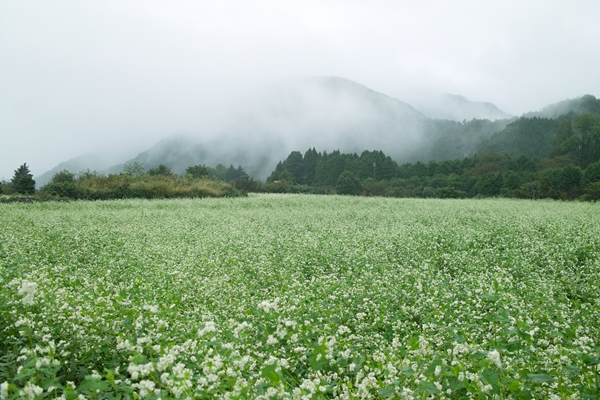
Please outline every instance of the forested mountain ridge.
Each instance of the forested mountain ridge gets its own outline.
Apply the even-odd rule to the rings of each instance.
[[[492,103],[479,101],[472,101],[463,96],[454,94],[444,94],[440,95],[431,95],[411,101],[411,105],[431,119],[439,119],[455,121],[466,121],[474,119],[485,119],[493,121],[500,119],[511,119],[513,116],[500,109]]]
[[[600,115],[600,100],[590,95],[549,106],[537,113],[517,118],[491,120],[477,119],[458,121],[428,118],[409,104],[346,79],[333,77],[298,78],[297,80],[274,85],[257,94],[230,118],[231,121],[208,139],[202,139],[190,135],[167,138],[137,155],[109,168],[67,162],[62,169],[77,172],[82,169],[95,169],[99,172],[120,173],[125,164],[139,163],[150,169],[162,164],[168,166],[174,173],[181,174],[191,165],[241,165],[251,177],[264,180],[271,174],[277,162],[298,149],[314,148],[330,152],[336,151],[361,154],[364,150],[385,150],[386,155],[398,163],[439,161],[457,159],[488,151],[505,152],[511,156],[548,157],[561,120],[549,116],[564,112],[575,127],[575,116],[587,110]],[[39,186],[47,183],[52,174],[48,173],[36,178]]]
[[[554,104],[549,105],[538,111],[526,113],[523,117],[530,118],[535,117],[550,118],[554,119],[566,114],[573,113],[579,115],[579,114],[588,113],[600,115],[600,100],[589,93],[578,98],[564,100]]]

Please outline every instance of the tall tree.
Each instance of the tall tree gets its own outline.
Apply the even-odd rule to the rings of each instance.
[[[33,194],[35,191],[35,181],[26,163],[21,165],[18,169],[14,171],[14,175],[11,181],[13,189],[16,193],[25,194]]]
[[[315,148],[313,148],[306,151],[304,155],[304,168],[305,184],[312,185],[315,178],[316,171],[317,165],[321,158],[321,154],[317,152]]]
[[[298,184],[302,184],[306,183],[306,180],[304,168],[304,162],[302,154],[298,151],[292,151],[287,158],[283,163],[283,169],[291,173],[294,178],[294,182]]]

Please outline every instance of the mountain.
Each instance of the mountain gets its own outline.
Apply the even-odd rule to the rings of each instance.
[[[533,118],[531,117],[553,118],[553,119],[572,112],[577,115],[585,113],[590,113],[600,115],[600,99],[588,94],[578,98],[565,100],[548,106],[536,112],[531,112],[524,115],[524,117]]]
[[[437,94],[418,98],[411,103],[427,117],[434,119],[440,119],[456,121],[469,121],[473,119],[484,119],[493,121],[496,120],[513,118],[511,114],[504,112],[495,105],[489,102],[472,101],[463,96],[454,94]]]
[[[278,161],[294,150],[314,147],[328,151],[361,152],[366,149],[386,149],[386,153],[397,159],[408,160],[428,147],[426,132],[429,128],[429,120],[408,104],[346,79],[334,77],[314,77],[278,82],[237,101],[237,105],[231,113],[227,122],[220,125],[209,139],[190,136],[168,138],[158,143],[150,149],[124,163],[142,162],[147,169],[163,163],[177,173],[182,173],[189,165],[202,164],[213,166],[218,163],[240,165],[252,176],[263,179],[269,175]],[[122,172],[122,165],[109,168],[110,172]]]
[[[218,164],[242,166],[250,176],[263,180],[269,176],[279,161],[284,159],[293,151],[304,151],[311,148],[329,152],[336,150],[346,153],[361,153],[365,150],[382,150],[398,163],[421,161],[457,159],[485,151],[494,151],[546,157],[556,135],[556,123],[554,115],[589,110],[600,110],[599,100],[589,95],[547,107],[533,117],[512,118],[490,103],[472,102],[461,96],[447,95],[439,104],[447,105],[446,119],[431,119],[409,104],[344,78],[332,77],[310,77],[276,82],[249,93],[231,98],[232,107],[226,114],[227,118],[217,123],[205,124],[202,134],[168,137],[132,158],[121,158],[119,163],[107,164],[104,157],[85,156],[62,163],[37,179],[39,187],[56,172],[65,169],[74,172],[84,169],[94,169],[99,172],[121,173],[124,164],[143,163],[146,170],[163,163],[179,174],[183,174],[187,167],[200,164],[214,167]],[[456,121],[460,117],[465,117],[462,122]]]
[[[116,162],[115,157],[104,154],[85,154],[62,162],[50,170],[38,176],[35,176],[36,184],[38,188],[49,182],[56,173],[65,170],[75,173],[85,170],[97,171],[99,172],[104,171]]]

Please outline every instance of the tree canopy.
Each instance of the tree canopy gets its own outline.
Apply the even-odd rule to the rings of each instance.
[[[35,181],[32,174],[30,172],[29,168],[26,163],[15,170],[11,182],[14,192],[21,194],[31,194],[35,193]]]

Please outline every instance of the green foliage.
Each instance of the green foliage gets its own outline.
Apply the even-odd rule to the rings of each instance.
[[[301,153],[297,151],[292,151],[285,161],[282,164],[281,168],[285,171],[290,173],[292,177],[291,183],[303,184],[307,182],[307,178],[305,175],[304,166],[304,162],[303,157]]]
[[[428,130],[430,131],[429,138],[431,142],[430,154],[424,154],[422,158],[431,159],[441,161],[457,159],[463,158],[466,155],[476,154],[484,149],[489,139],[494,133],[503,131],[512,120],[502,119],[491,121],[487,120],[473,119],[474,120],[460,122],[445,120],[437,120],[431,121]]]
[[[13,193],[13,189],[11,183],[4,180],[0,181],[0,195],[9,195]]]
[[[586,185],[584,190],[585,194],[585,200],[592,201],[600,201],[600,181],[595,181],[597,182],[588,183],[590,184]]]
[[[186,169],[186,176],[189,174],[191,177],[196,179],[205,178],[209,176],[209,172],[207,167],[204,165],[193,165],[195,166],[191,166]]]
[[[62,170],[62,171],[55,173],[51,181],[51,183],[75,183],[76,178],[74,174],[66,170]]]
[[[585,187],[592,183],[596,182],[600,182],[600,161],[595,162],[595,163],[588,165],[583,174],[581,183],[583,187]]]
[[[235,167],[231,165],[227,167],[219,163],[215,168],[207,167],[208,173],[208,178],[213,179],[220,180],[231,183],[239,179],[249,178],[248,174],[244,170],[241,166]]]
[[[35,194],[35,181],[26,163],[17,168],[14,173],[11,183],[12,189],[15,193],[27,195]]]
[[[223,197],[238,196],[245,192],[221,181],[202,179],[185,179],[178,176],[161,173],[153,175],[149,174],[134,176],[127,174],[120,174],[101,175],[85,173],[75,179],[73,174],[63,171],[55,175],[52,181],[40,190],[40,199],[71,199],[94,200],[105,200],[129,198],[146,198],[150,199],[163,198],[204,197]],[[246,187],[252,186],[251,182],[246,182]]]
[[[506,154],[501,153],[489,152],[490,153],[485,153],[479,156],[474,167],[469,169],[466,173],[471,175],[480,176],[484,176],[491,173],[503,173],[508,171],[510,167],[511,161],[510,157]]]
[[[537,157],[541,158],[546,157],[550,154],[556,137],[559,125],[558,120],[534,117],[532,118],[520,118],[510,124],[503,130],[492,135],[489,141],[484,147],[485,151],[490,151],[507,154],[514,157],[522,155],[529,157]]]
[[[343,171],[340,175],[337,181],[336,190],[337,194],[348,195],[357,195],[361,194],[362,190],[362,186],[358,178],[352,172],[348,171]]]
[[[41,188],[39,192],[41,196],[47,196],[59,198],[77,199],[82,197],[83,192],[80,187],[78,187],[75,175],[69,171],[63,170],[64,171],[57,172],[49,183]]]
[[[572,126],[572,120],[570,116],[565,116],[561,121],[558,127],[556,137],[554,141],[549,155],[552,157],[562,156],[574,160],[580,160],[581,156],[581,140],[575,133]]]
[[[235,179],[232,183],[234,188],[245,194],[250,193],[257,193],[262,191],[262,186],[259,181],[249,177],[249,176],[245,175]]]
[[[599,160],[600,160],[600,116],[588,113],[579,115],[575,119],[575,126],[581,137],[581,166],[586,167],[590,164]]]
[[[173,175],[171,169],[163,164],[161,164],[156,167],[152,168],[148,170],[147,174],[153,176],[169,176]]]

